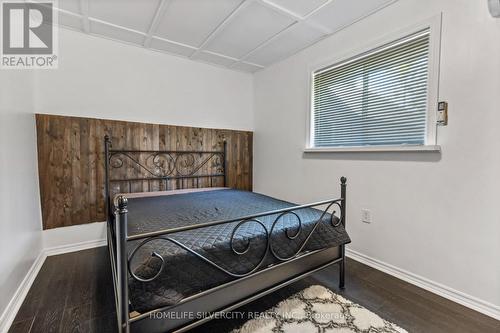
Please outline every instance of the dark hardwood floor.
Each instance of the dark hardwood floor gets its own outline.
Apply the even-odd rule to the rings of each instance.
[[[107,251],[104,247],[49,257],[44,264],[15,319],[9,332],[116,332],[116,324],[113,287]],[[397,324],[411,332],[496,332],[500,332],[500,322],[357,262],[352,260],[347,260],[346,289],[340,292],[337,287],[338,275],[337,264],[250,304],[237,311],[262,311],[273,306],[290,295],[310,285],[321,284],[376,313],[384,318]],[[215,320],[193,330],[197,332],[227,332],[243,323],[244,319]]]

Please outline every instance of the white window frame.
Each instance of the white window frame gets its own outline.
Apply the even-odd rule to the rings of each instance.
[[[353,50],[340,57],[333,58],[311,67],[308,70],[309,82],[308,80],[309,97],[306,145],[305,152],[356,152],[399,151],[440,151],[441,147],[437,143],[437,108],[439,96],[439,71],[440,63],[442,14],[440,14],[420,23],[388,35],[378,40],[369,43],[361,49]],[[325,69],[343,65],[369,55],[380,51],[408,38],[409,37],[429,28],[429,48],[427,104],[426,131],[425,143],[421,145],[366,146],[342,147],[314,147],[314,110],[313,81],[314,73]]]

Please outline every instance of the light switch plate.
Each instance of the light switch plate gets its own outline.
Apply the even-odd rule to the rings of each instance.
[[[437,124],[441,126],[445,126],[448,125],[448,103],[443,101],[438,103],[437,122]]]

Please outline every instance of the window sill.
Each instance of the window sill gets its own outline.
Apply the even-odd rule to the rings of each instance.
[[[305,148],[304,151],[306,153],[341,153],[364,152],[441,152],[441,146],[437,145],[420,145],[416,146],[370,146],[348,147],[335,147]]]

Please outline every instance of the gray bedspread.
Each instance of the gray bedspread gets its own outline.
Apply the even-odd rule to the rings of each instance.
[[[256,193],[229,189],[129,199],[128,212],[128,235],[233,218],[294,206],[294,204]],[[130,277],[129,281],[132,310],[143,312],[174,303],[185,297],[235,279],[213,267],[173,243],[163,240],[155,240],[144,245],[133,259],[131,268],[135,274],[145,278],[152,277],[159,269],[162,261],[150,255],[155,251],[165,259],[165,268],[157,279],[151,282],[140,282]],[[241,252],[249,245],[248,253],[237,255],[231,250],[230,239],[237,222],[172,234],[168,236],[180,242],[228,270],[239,274],[247,272],[257,265],[266,250],[266,233],[258,223],[252,222],[242,224],[235,236],[234,247]],[[276,225],[272,237],[273,248],[280,257],[287,257],[295,253],[321,215],[321,211],[309,208],[295,211],[301,218],[302,228],[298,236],[292,240],[288,239],[285,234],[288,230],[289,235],[295,235],[299,225],[297,217],[291,214],[284,215]],[[327,213],[309,240],[304,250],[314,250],[349,243],[350,239],[342,225],[334,228],[331,223],[331,216]],[[269,230],[277,215],[258,218]],[[278,261],[272,254],[268,253],[263,267]],[[137,245],[138,241],[128,243],[129,252]]]

